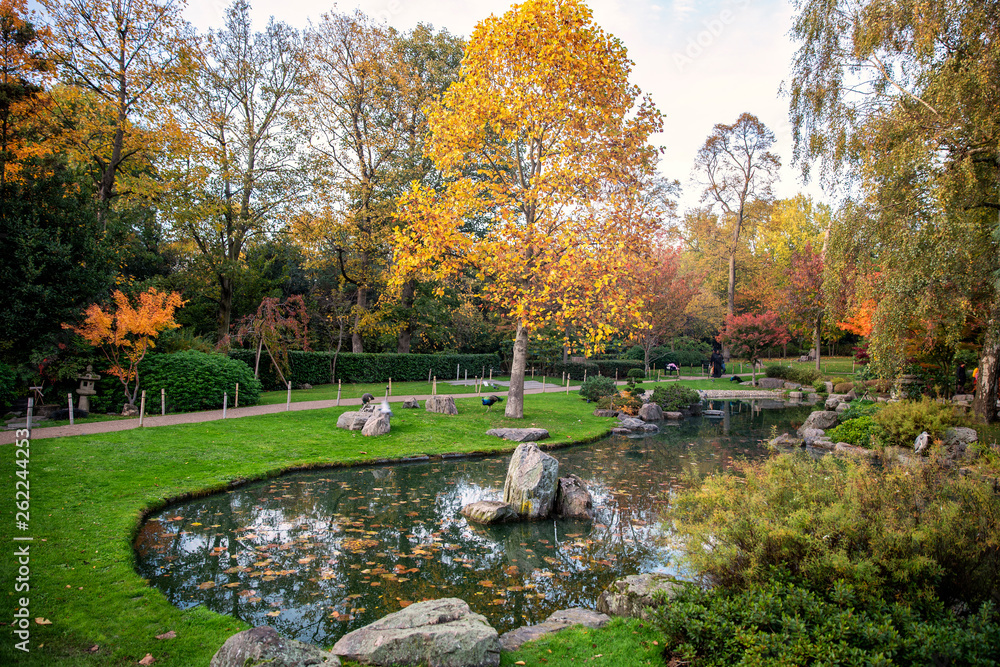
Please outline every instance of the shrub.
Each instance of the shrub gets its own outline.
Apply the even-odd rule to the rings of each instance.
[[[815,390],[819,393],[826,393],[827,389],[825,380],[820,379],[815,381],[814,381],[812,385]]]
[[[882,409],[887,404],[883,403],[878,403],[870,400],[856,399],[848,403],[848,408],[840,415],[840,419],[844,421],[857,418],[863,416],[869,416],[873,415]]]
[[[673,525],[691,565],[723,590],[743,590],[779,578],[817,592],[832,590],[840,581],[864,595],[878,595],[915,604],[932,599],[974,605],[1000,597],[1000,498],[989,481],[960,476],[934,465],[874,467],[870,464],[829,457],[815,461],[804,455],[781,455],[761,463],[735,462],[735,474],[718,475],[705,481],[702,487],[680,492],[666,513],[667,525]]]
[[[584,381],[585,374],[587,379],[594,377],[599,375],[599,368],[596,362],[587,361],[582,363],[578,362],[557,362],[552,365],[553,372],[560,375],[567,373],[572,380]]]
[[[665,385],[658,385],[654,388],[651,400],[656,403],[665,411],[678,411],[684,407],[700,401],[700,396],[696,390],[684,386],[677,383],[670,383]]]
[[[849,382],[840,382],[834,385],[834,392],[840,394],[845,394],[849,392],[854,389],[853,383]]]
[[[821,373],[813,368],[799,368],[791,367],[779,364],[770,364],[765,369],[765,373],[767,377],[774,378],[779,378],[804,385],[811,385],[821,377]]]
[[[627,378],[633,378],[637,380],[645,379],[646,375],[642,368],[632,368],[627,373]]]
[[[11,367],[5,363],[0,362],[0,407],[9,407],[13,402],[17,396],[16,390],[17,384],[16,375]]]
[[[638,414],[643,404],[640,395],[632,392],[627,389],[611,397],[611,408],[619,411],[625,414],[634,416]]]
[[[603,360],[597,360],[594,362],[599,368],[600,374],[613,378],[617,377],[623,380],[627,375],[628,371],[634,369],[643,369],[644,365],[642,361],[629,360],[625,359],[607,359]]]
[[[965,618],[949,612],[939,603],[919,608],[875,596],[864,598],[848,585],[837,583],[827,591],[813,591],[785,582],[769,582],[735,593],[685,586],[669,604],[658,607],[652,619],[665,633],[668,647],[665,663],[707,666],[755,665],[792,666],[811,664],[838,665],[958,665],[995,664],[1000,658],[1000,619],[992,603]]]
[[[143,388],[154,405],[158,401],[161,388],[166,390],[167,405],[169,410],[179,412],[221,408],[223,404],[223,393],[228,392],[231,406],[235,398],[236,383],[240,384],[239,405],[254,405],[259,402],[261,385],[247,364],[220,354],[208,354],[192,350],[170,354],[151,355],[143,361],[141,375]]]
[[[614,395],[617,391],[613,379],[601,376],[590,376],[582,385],[579,392],[583,399],[589,401],[598,401],[602,398]]]
[[[829,430],[827,434],[833,442],[841,442],[872,449],[875,439],[881,430],[872,416],[860,416],[855,418],[845,420],[833,429]]]
[[[880,428],[880,437],[884,446],[899,446],[912,447],[915,439],[921,432],[926,431],[932,436],[938,436],[949,427],[961,424],[965,421],[952,405],[936,402],[925,396],[918,401],[902,401],[888,404],[873,417]]]

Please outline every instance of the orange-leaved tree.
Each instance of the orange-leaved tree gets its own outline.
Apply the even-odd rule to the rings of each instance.
[[[644,365],[646,374],[650,373],[650,356],[653,348],[680,333],[688,318],[686,308],[701,288],[703,277],[702,273],[681,271],[681,248],[661,246],[655,248],[649,260],[635,269],[636,282],[648,310],[646,317],[635,331],[636,339],[644,351]]]
[[[523,418],[523,381],[529,335],[546,327],[583,334],[585,351],[598,350],[644,308],[640,298],[631,296],[629,268],[646,252],[659,223],[660,210],[644,192],[651,180],[658,152],[647,141],[663,125],[660,113],[628,80],[631,65],[623,45],[594,23],[589,8],[576,0],[528,0],[499,17],[492,16],[477,25],[466,48],[459,78],[430,110],[428,153],[446,178],[443,188],[416,187],[401,201],[399,217],[408,225],[395,229],[395,285],[419,274],[440,279],[471,270],[484,282],[483,298],[511,320],[516,332],[506,416]]]
[[[63,328],[69,329],[77,333],[93,346],[101,348],[111,365],[108,371],[122,382],[128,403],[133,406],[139,390],[138,366],[148,351],[155,346],[155,340],[162,331],[180,326],[174,321],[174,311],[185,303],[177,292],[166,293],[152,288],[139,294],[135,305],[120,289],[113,292],[114,307],[109,306],[107,310],[94,303],[85,310],[86,318],[81,326],[62,324]]]

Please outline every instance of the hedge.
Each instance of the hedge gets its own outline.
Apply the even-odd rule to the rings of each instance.
[[[442,379],[453,379],[458,366],[462,379],[468,369],[470,377],[484,373],[488,376],[492,367],[494,375],[503,374],[501,360],[497,354],[440,354],[356,353],[342,352],[337,356],[336,377],[330,378],[335,353],[329,351],[317,352],[293,351],[289,353],[291,369],[288,379],[295,385],[308,384],[324,384],[339,380],[348,383],[386,382],[391,378],[395,381],[426,381],[429,375]],[[266,352],[262,355],[258,377],[265,388],[281,388],[282,384]],[[229,357],[245,362],[253,369],[256,356],[256,350],[232,350]]]
[[[149,356],[140,363],[140,384],[147,393],[147,414],[154,414],[159,411],[160,389],[165,389],[168,411],[179,412],[223,408],[223,393],[228,393],[230,407],[235,403],[236,384],[239,383],[239,405],[256,405],[259,401],[261,385],[253,376],[252,368],[241,361],[219,354],[189,350],[170,354],[155,354]]]

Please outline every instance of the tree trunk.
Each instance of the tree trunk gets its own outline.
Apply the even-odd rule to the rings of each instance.
[[[989,424],[997,420],[998,378],[998,356],[1000,356],[1000,303],[995,303],[986,327],[986,333],[979,362],[975,396],[972,405],[973,412]]]
[[[414,280],[409,280],[403,284],[401,291],[401,304],[407,316],[403,326],[398,335],[397,348],[397,353],[404,354],[410,353],[411,344],[413,329],[412,313],[414,301]]]
[[[822,315],[818,315],[815,322],[814,335],[814,344],[816,351],[816,357],[815,361],[816,365],[816,370],[821,372],[821,331]]]
[[[357,291],[357,310],[355,314],[355,320],[352,335],[352,353],[363,353],[363,342],[360,330],[360,323],[361,313],[367,309],[367,292],[365,288],[359,285]]]
[[[221,343],[229,334],[232,314],[232,305],[234,293],[234,282],[232,278],[228,276],[218,275],[220,292],[218,304],[218,339]]]
[[[505,410],[505,417],[520,419],[524,417],[524,385],[528,337],[528,333],[523,324],[519,322],[517,327],[511,369],[510,383]]]

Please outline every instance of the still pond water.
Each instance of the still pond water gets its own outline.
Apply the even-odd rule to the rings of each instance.
[[[521,625],[539,623],[555,610],[575,606],[593,608],[599,593],[616,578],[642,572],[683,573],[658,518],[666,497],[688,470],[706,474],[728,468],[734,458],[760,458],[767,454],[758,441],[769,437],[772,424],[781,429],[802,423],[810,408],[761,409],[759,404],[717,401],[705,407],[725,410],[725,418],[692,418],[677,426],[663,426],[659,435],[633,439],[618,437],[551,452],[560,462],[560,475],[575,473],[587,482],[594,499],[594,522],[559,520],[484,527],[469,523],[459,513],[464,505],[482,499],[501,499],[509,456],[465,459],[296,473],[168,508],[145,522],[135,542],[138,572],[182,609],[198,604],[256,625],[271,625],[282,635],[329,647],[344,634],[418,600],[448,597],[463,598],[501,633]]]

